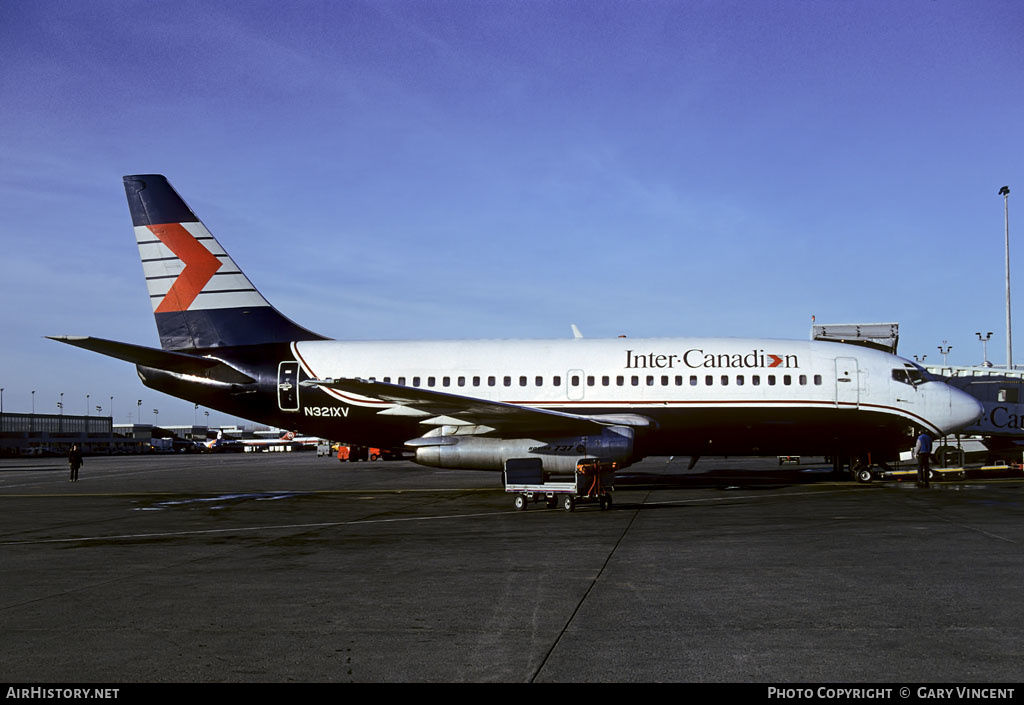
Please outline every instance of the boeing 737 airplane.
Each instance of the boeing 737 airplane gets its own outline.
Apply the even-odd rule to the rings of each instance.
[[[921,430],[939,437],[975,422],[983,412],[978,400],[931,377],[918,365],[885,352],[841,343],[731,338],[397,341],[334,341],[295,324],[270,305],[162,175],[124,176],[126,193],[161,344],[161,349],[91,337],[60,336],[53,339],[133,363],[146,386],[226,413],[311,435],[374,447],[411,449],[418,463],[434,467],[501,470],[510,459],[539,459],[547,472],[571,472],[585,459],[624,467],[648,455],[824,455],[841,458],[884,460],[911,446]]]

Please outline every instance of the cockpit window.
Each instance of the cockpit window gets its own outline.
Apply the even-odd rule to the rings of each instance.
[[[892,376],[893,380],[906,384],[911,384],[909,376],[905,369],[892,369]]]
[[[892,378],[896,381],[913,386],[917,386],[932,380],[925,370],[919,366],[908,363],[902,368],[896,368],[892,370]]]

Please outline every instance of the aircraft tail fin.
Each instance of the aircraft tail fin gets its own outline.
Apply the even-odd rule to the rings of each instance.
[[[323,337],[300,326],[278,312],[258,291],[162,174],[124,176],[124,184],[137,242],[162,347],[166,350],[199,349],[302,340],[319,340]]]

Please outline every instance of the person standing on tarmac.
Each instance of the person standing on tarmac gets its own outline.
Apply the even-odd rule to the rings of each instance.
[[[917,482],[918,486],[929,487],[930,461],[930,457],[932,450],[932,439],[925,431],[918,436],[913,454],[917,457],[918,465],[918,478]]]
[[[68,454],[68,461],[70,472],[69,481],[73,482],[77,482],[79,469],[83,464],[82,453],[77,444],[74,444]]]

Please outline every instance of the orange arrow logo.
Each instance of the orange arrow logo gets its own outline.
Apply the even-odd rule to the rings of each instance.
[[[149,230],[181,260],[185,266],[154,313],[182,311],[187,309],[221,266],[222,262],[193,237],[180,223],[163,224],[146,226]]]

